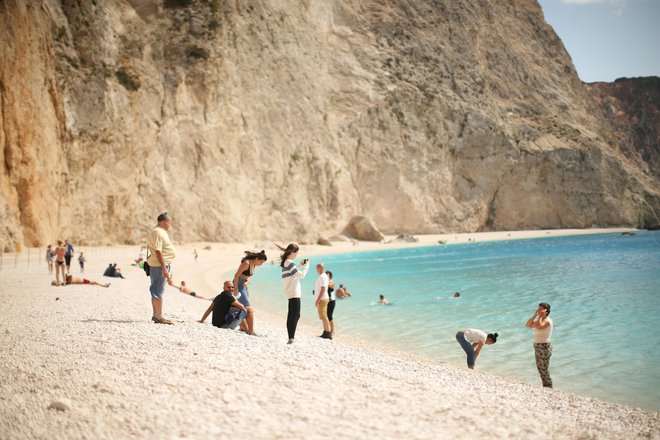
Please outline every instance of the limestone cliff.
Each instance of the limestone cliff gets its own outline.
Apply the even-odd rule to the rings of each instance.
[[[613,126],[619,146],[623,154],[638,163],[645,173],[652,175],[656,179],[660,178],[660,77],[642,77],[638,78],[621,78],[612,83],[597,82],[584,84],[599,103],[605,117]]]
[[[0,239],[6,244],[20,241],[35,245],[66,236],[80,243],[137,242],[160,210],[169,210],[175,216],[175,240],[307,239],[336,234],[355,213],[369,215],[383,232],[426,232],[623,225],[658,226],[660,211],[660,184],[619,151],[613,131],[577,77],[570,58],[534,0],[503,2],[480,0],[3,0],[0,4],[0,149],[3,166],[0,176]]]

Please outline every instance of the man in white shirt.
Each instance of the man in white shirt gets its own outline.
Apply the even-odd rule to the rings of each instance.
[[[552,307],[547,303],[544,302],[539,304],[539,308],[535,312],[533,316],[526,322],[526,327],[535,329],[534,345],[535,353],[536,365],[542,381],[543,387],[553,388],[553,384],[549,372],[549,364],[552,353],[551,339],[553,328],[553,322],[548,316]]]
[[[328,275],[325,272],[323,263],[319,263],[316,267],[317,272],[319,276],[316,281],[314,291],[316,301],[315,302],[319,317],[323,324],[323,333],[320,338],[328,339],[332,339],[332,335],[329,321],[327,313],[327,309],[329,300],[329,296],[327,291],[329,283]]]

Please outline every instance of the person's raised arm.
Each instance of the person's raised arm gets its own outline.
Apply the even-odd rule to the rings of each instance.
[[[540,318],[536,321],[535,326],[536,328],[541,329],[548,327],[550,325],[548,321],[547,322],[547,317],[541,316],[538,317]]]
[[[205,312],[202,317],[199,323],[204,323],[205,320],[212,311],[214,306],[214,305],[212,302],[211,304]]]
[[[303,279],[306,275],[308,271],[309,267],[309,262],[307,262],[303,264],[298,268],[297,267],[297,271],[294,275],[295,277],[299,279]]]
[[[537,317],[539,313],[537,309],[530,319],[526,322],[525,327],[530,328],[535,328],[535,324],[534,321]]]

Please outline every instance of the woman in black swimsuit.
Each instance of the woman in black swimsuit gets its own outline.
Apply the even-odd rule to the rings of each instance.
[[[333,276],[331,271],[326,271],[326,275],[328,275],[329,283],[327,291],[329,296],[329,300],[327,308],[327,313],[330,324],[331,332],[334,337],[334,328],[333,313],[335,308],[336,302],[336,295],[334,294],[335,286],[334,282],[331,277]]]
[[[241,328],[249,334],[253,334],[254,320],[254,312],[249,300],[247,285],[250,277],[254,274],[255,267],[263,264],[268,259],[264,250],[257,252],[246,251],[236,272],[233,281],[237,291],[240,296],[236,299],[244,305],[248,313],[247,318],[243,321],[246,325],[241,324]]]
[[[55,250],[55,259],[56,281],[56,285],[65,285],[66,279],[66,274],[65,257],[66,249],[63,244],[62,240],[57,240],[58,245]],[[62,280],[60,284],[60,274],[62,275]]]

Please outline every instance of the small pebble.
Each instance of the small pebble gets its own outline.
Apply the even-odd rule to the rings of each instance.
[[[58,398],[56,399],[55,399],[50,403],[49,408],[55,409],[59,411],[64,411],[71,410],[72,406],[70,400],[66,398]]]
[[[55,300],[58,301],[61,299],[58,297],[56,297]]]

